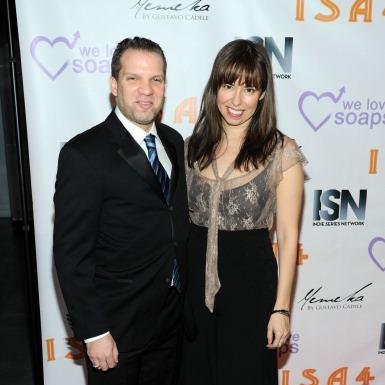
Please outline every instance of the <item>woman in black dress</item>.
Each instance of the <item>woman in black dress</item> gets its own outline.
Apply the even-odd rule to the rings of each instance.
[[[291,293],[296,263],[299,221],[303,190],[303,172],[301,163],[306,160],[294,141],[277,130],[271,62],[264,48],[248,40],[235,40],[223,47],[216,57],[211,74],[204,92],[200,115],[192,135],[186,142],[186,166],[190,214],[192,223],[188,251],[188,286],[187,290],[188,330],[183,349],[181,384],[189,385],[278,385],[276,355],[275,348],[282,346],[289,334]],[[279,251],[279,277],[269,235],[275,218]]]

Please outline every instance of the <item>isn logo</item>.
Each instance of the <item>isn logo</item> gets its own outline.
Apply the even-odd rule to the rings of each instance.
[[[140,18],[144,20],[165,20],[196,21],[208,21],[208,13],[210,10],[210,5],[207,1],[197,0],[194,1],[190,0],[181,0],[177,1],[171,0],[135,0],[130,2],[130,10],[133,14],[135,18]]]
[[[302,266],[307,259],[308,261],[310,257],[309,254],[305,254],[304,248],[302,243],[298,243],[297,252],[297,264],[298,266]],[[276,242],[272,243],[272,246],[275,257],[278,258],[279,253],[278,244],[279,243]]]
[[[378,354],[385,354],[385,323],[382,323],[381,325],[380,338],[379,345],[379,349]]]
[[[370,152],[369,169],[368,173],[372,175],[376,175],[378,172],[378,161],[379,149],[373,148],[369,150],[371,151]]]
[[[350,9],[347,19],[350,22],[372,22],[373,12],[373,0],[342,0],[338,1],[326,0],[318,0],[320,7],[321,5],[320,12],[314,15],[314,19],[320,22],[333,22],[341,17],[341,10],[338,4],[339,2],[343,8]],[[304,0],[296,0],[296,21],[305,21],[305,3],[311,3],[309,8],[314,12],[317,8],[316,1]],[[385,9],[383,9],[379,16],[385,16]]]
[[[174,115],[173,124],[181,124],[184,122],[191,124],[195,124],[197,120],[199,110],[198,109],[198,97],[194,96],[185,99],[177,105]]]
[[[53,81],[63,74],[67,70],[72,70],[73,73],[78,74],[86,73],[89,74],[110,74],[110,62],[115,47],[105,44],[101,46],[87,45],[79,45],[80,36],[80,32],[76,31],[71,38],[63,36],[59,36],[53,39],[43,36],[36,36],[32,41],[30,45],[30,54],[37,65],[44,74]]]
[[[349,190],[342,190],[331,189],[327,190],[314,190],[313,215],[313,226],[362,226],[365,224],[365,220],[367,197],[367,190],[360,190],[359,192],[358,203],[353,197]]]
[[[78,341],[73,337],[65,338],[68,352],[66,353],[62,351],[59,352],[59,358],[56,349],[56,342],[55,338],[49,338],[45,340],[46,345],[45,346],[46,356],[45,358],[47,362],[50,362],[60,360],[64,357],[66,359],[75,361],[83,359],[85,355],[85,353],[82,342]],[[62,344],[60,340],[58,345],[62,348]]]
[[[377,378],[372,374],[370,365],[361,368],[357,368],[344,366],[334,370],[329,374],[322,370],[320,371],[314,368],[305,368],[299,373],[296,376],[306,380],[306,385],[349,385],[353,384],[366,385],[376,385],[373,381]],[[300,383],[296,381],[291,381],[292,377],[292,370],[281,370],[281,385],[297,385]],[[302,381],[300,385],[305,385]]]
[[[385,100],[381,100],[368,97],[359,99],[346,96],[346,87],[342,86],[337,92],[328,91],[318,94],[312,91],[306,91],[301,94],[298,101],[298,106],[300,114],[306,123],[312,128],[314,132],[318,131],[329,122],[333,122],[337,126],[353,126],[353,125],[366,127],[372,129],[380,125],[385,125]]]
[[[263,38],[258,36],[252,36],[245,38],[252,41],[265,47],[274,66],[274,62],[273,57],[275,58],[279,65],[282,72],[276,72],[274,71],[273,75],[275,79],[291,79],[293,56],[293,37],[285,37],[283,48],[283,52],[279,49],[277,44],[273,37],[267,37]]]

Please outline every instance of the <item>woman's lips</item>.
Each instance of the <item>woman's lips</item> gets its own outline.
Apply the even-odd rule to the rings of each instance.
[[[243,114],[243,110],[239,110],[231,108],[232,107],[227,107],[227,112],[230,117],[234,119],[238,119],[241,118],[242,114]]]

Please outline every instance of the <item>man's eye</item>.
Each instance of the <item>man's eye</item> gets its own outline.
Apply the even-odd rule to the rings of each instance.
[[[127,75],[126,80],[135,80],[137,79],[133,76],[128,76]]]
[[[163,83],[163,78],[154,78],[153,81],[159,83]]]

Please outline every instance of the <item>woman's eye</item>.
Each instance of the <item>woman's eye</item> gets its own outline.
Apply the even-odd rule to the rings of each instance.
[[[231,84],[224,84],[223,87],[224,89],[229,90],[233,88],[233,85]]]
[[[256,92],[256,88],[252,87],[247,87],[246,89],[245,87],[245,92],[248,94],[254,94],[252,93]]]

